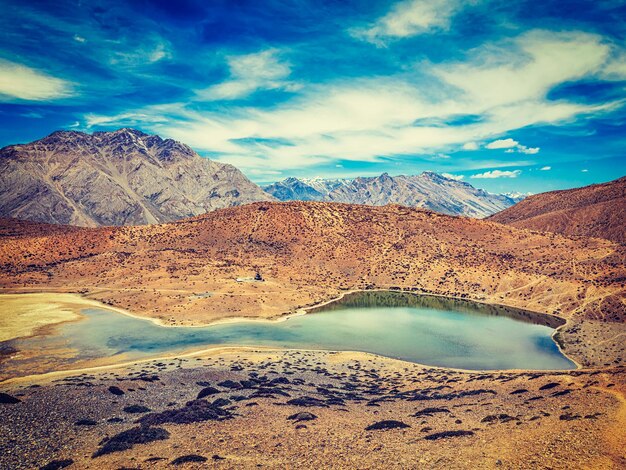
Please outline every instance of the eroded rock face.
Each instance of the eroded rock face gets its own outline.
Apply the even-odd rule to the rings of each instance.
[[[149,224],[168,222],[222,208],[273,199],[250,181],[235,167],[203,158],[182,143],[130,129],[121,129],[114,132],[96,132],[92,135],[70,131],[58,131],[43,139],[24,145],[14,145],[0,149],[0,216],[43,222],[84,226]]]

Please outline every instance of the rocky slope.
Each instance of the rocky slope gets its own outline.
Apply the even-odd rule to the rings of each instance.
[[[79,132],[58,131],[43,139],[28,144],[11,146],[0,149],[0,216],[52,223],[86,226],[148,224],[171,221],[225,207],[272,199],[233,166],[212,161],[201,157],[186,145],[172,140],[130,129],[121,129],[114,132],[97,132],[91,135]]]
[[[626,176],[611,182],[567,190],[549,192],[531,196],[514,206],[492,216],[489,220],[522,228],[559,233],[572,236],[583,236],[604,238],[626,244]]]
[[[379,206],[390,204],[398,204],[411,207],[420,207],[446,214],[482,218],[509,207],[518,202],[522,198],[489,193],[481,189],[477,189],[467,183],[448,178],[432,172],[426,172],[415,176],[406,176],[402,175],[393,177],[385,173],[377,177],[359,177],[353,180],[332,180],[314,179],[310,180],[290,178],[266,187],[266,191],[282,201],[295,200],[307,200],[326,201]]]

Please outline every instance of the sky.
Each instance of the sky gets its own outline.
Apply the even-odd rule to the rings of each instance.
[[[0,0],[0,146],[37,140],[60,128],[89,132],[130,127],[182,141],[203,156],[236,165],[252,180],[263,184],[289,177],[344,177],[409,174],[435,171],[494,192],[540,192],[612,180],[626,174],[626,1],[548,0],[537,1],[439,0],[322,0],[206,1],[194,0],[58,1]]]

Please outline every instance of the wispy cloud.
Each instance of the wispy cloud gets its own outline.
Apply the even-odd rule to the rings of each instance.
[[[267,90],[281,88],[295,89],[297,85],[289,83],[285,80],[291,72],[289,64],[279,59],[279,50],[269,49],[257,53],[227,57],[227,62],[230,73],[230,79],[205,89],[196,91],[198,98],[206,100],[229,100],[243,98],[258,90]]]
[[[545,166],[541,168],[540,167],[540,171],[549,171],[553,168],[550,166]]]
[[[464,175],[457,175],[444,172],[442,175],[443,176],[450,179],[458,181],[460,181],[464,179]]]
[[[425,33],[440,29],[447,29],[453,16],[468,3],[460,0],[405,0],[394,5],[389,12],[366,27],[352,29],[351,34],[356,37],[380,45],[384,44],[387,40],[407,37]]]
[[[482,173],[471,175],[470,178],[479,179],[485,179],[506,178],[517,178],[521,174],[521,170],[504,171],[500,170],[492,170],[494,171],[489,171]]]
[[[512,42],[477,50],[475,55],[462,63],[433,65],[427,71],[443,80],[434,95],[413,85],[407,76],[354,79],[349,81],[310,87],[288,102],[269,110],[238,108],[229,116],[206,113],[199,118],[163,127],[165,132],[201,149],[224,153],[223,158],[249,168],[259,165],[279,168],[304,167],[335,159],[373,161],[382,156],[421,154],[436,155],[452,147],[477,148],[471,142],[478,142],[523,127],[540,123],[557,123],[580,114],[598,114],[614,108],[614,104],[589,105],[564,101],[551,101],[546,98],[547,91],[556,84],[598,72],[607,49],[599,37],[582,33],[550,33],[541,31],[523,35]],[[279,139],[291,143],[286,146],[257,146],[253,152],[238,145],[237,140],[250,138]],[[448,116],[481,115],[482,119],[459,125],[415,125],[415,122],[445,121]],[[533,154],[539,152],[539,147],[527,147],[512,139],[503,139],[516,153]],[[278,76],[258,74],[270,81]],[[243,86],[246,92],[255,87]]]
[[[40,101],[60,99],[70,96],[74,93],[72,84],[65,80],[49,75],[44,72],[16,63],[8,61],[0,60],[0,101],[12,101],[16,99],[34,101]]]

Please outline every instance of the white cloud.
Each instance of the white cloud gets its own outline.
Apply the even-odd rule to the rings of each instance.
[[[498,138],[520,128],[547,123],[555,124],[574,119],[580,114],[591,115],[603,113],[622,105],[619,101],[597,105],[547,100],[546,94],[556,84],[595,74],[601,69],[606,48],[600,37],[583,33],[549,33],[541,31],[525,34],[503,44],[486,46],[476,51],[463,63],[433,64],[421,67],[420,74],[430,73],[432,86],[417,86],[413,75],[353,79],[308,87],[289,100],[268,109],[239,106],[208,112],[191,111],[183,105],[174,105],[169,109],[155,107],[137,110],[133,115],[147,115],[154,131],[182,141],[197,149],[211,152],[243,169],[266,168],[290,170],[338,160],[375,161],[382,157],[398,155],[436,155],[462,146],[466,149],[479,148],[478,142],[509,142],[510,147],[499,147],[515,154],[537,154],[539,147],[526,147],[513,139]],[[285,86],[290,67],[277,60],[276,52],[266,52],[231,58],[231,79],[206,91],[215,96],[243,96],[259,88]],[[476,159],[471,164],[473,168],[493,168],[534,163],[491,160],[487,162]],[[440,125],[449,118],[460,115],[480,115],[480,120],[461,125]],[[88,122],[107,120],[110,125],[115,117],[91,116]],[[240,139],[258,139],[255,146],[239,144]],[[286,142],[284,146],[264,144],[263,140]],[[245,70],[252,70],[250,77],[245,77]],[[435,124],[415,126],[416,122]]]
[[[289,64],[280,61],[277,49],[269,49],[258,53],[228,57],[227,61],[230,72],[230,79],[221,83],[196,92],[199,98],[207,100],[231,100],[245,97],[260,89],[272,89],[293,87],[295,85],[283,81],[291,72]]]
[[[545,166],[541,168],[540,167],[540,171],[549,171],[553,168],[550,166]]]
[[[536,154],[540,151],[539,147],[530,148],[521,144],[517,141],[510,138],[504,139],[496,140],[487,144],[485,147],[488,149],[506,149],[504,153],[513,153],[517,152],[527,154]]]
[[[453,16],[465,6],[461,0],[405,0],[395,4],[388,13],[366,28],[359,28],[351,30],[353,36],[382,46],[387,39],[394,39],[407,37],[425,33],[438,29],[447,29]]]
[[[505,171],[497,170],[493,170],[478,174],[472,175],[471,174],[470,178],[483,179],[506,178],[515,178],[521,174],[521,170]]]
[[[448,173],[442,173],[442,176],[446,177],[446,178],[458,181],[460,181],[464,179],[464,175],[456,175]]]
[[[585,173],[589,171],[588,169],[582,169],[581,172]]]
[[[83,43],[87,40],[85,38],[78,35],[74,35],[73,39],[78,42]]]
[[[136,68],[142,68],[147,65],[156,63],[164,59],[168,59],[172,57],[172,45],[165,39],[155,33],[145,37],[142,36],[139,44],[132,44],[124,48],[120,48],[114,51],[109,58],[110,65],[117,67],[121,67],[133,69]]]
[[[5,101],[15,99],[37,101],[52,100],[67,97],[72,95],[72,85],[68,81],[48,75],[38,70],[23,65],[8,61],[0,60],[0,101]]]
[[[504,106],[529,100],[542,100],[550,89],[558,84],[577,79],[591,73],[597,72],[609,57],[610,47],[597,35],[579,32],[564,32],[532,31],[498,47],[486,47],[478,51],[473,61],[447,66],[438,71],[439,76],[462,92],[466,99],[473,100],[477,109],[487,110],[493,107]]]
[[[516,147],[520,144],[516,141],[510,138],[506,138],[508,139],[502,139],[498,140],[488,143],[485,147],[488,149],[506,149]]]
[[[463,143],[462,149],[465,150],[470,151],[474,151],[479,149],[479,145],[475,142],[468,142],[464,144]]]
[[[148,60],[151,64],[159,61],[165,58],[170,58],[171,54],[168,48],[165,43],[162,42],[157,44],[153,50],[148,53]]]

